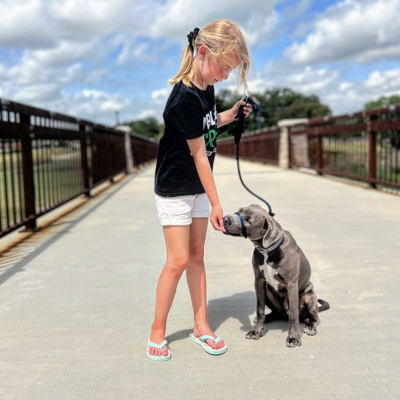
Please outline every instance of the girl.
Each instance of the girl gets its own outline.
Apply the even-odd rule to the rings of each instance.
[[[156,202],[160,221],[163,228],[167,252],[167,260],[160,276],[157,289],[155,318],[152,327],[147,350],[147,357],[154,361],[167,361],[172,357],[165,336],[167,318],[176,290],[179,279],[185,269],[193,307],[195,323],[190,339],[201,346],[208,354],[219,355],[225,353],[227,349],[226,343],[214,334],[207,322],[206,291],[206,276],[204,264],[204,246],[209,216],[214,229],[224,232],[223,213],[218,197],[212,173],[213,164],[216,151],[217,128],[233,121],[244,102],[240,101],[231,109],[218,114],[216,110],[213,85],[226,79],[232,70],[236,70],[241,83],[247,91],[246,79],[250,64],[249,51],[242,33],[236,24],[227,20],[220,20],[211,23],[201,30],[197,28],[188,35],[189,44],[184,49],[180,71],[168,82],[175,85],[168,99],[164,113],[165,131],[160,143],[156,168],[155,181]],[[251,111],[251,106],[247,105],[244,109],[246,117]]]

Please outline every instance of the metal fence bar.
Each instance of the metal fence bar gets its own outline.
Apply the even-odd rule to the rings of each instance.
[[[25,195],[24,199],[25,203],[25,214],[26,226],[28,229],[32,229],[36,228],[35,192],[33,160],[32,150],[33,152],[32,141],[30,135],[30,119],[28,114],[21,114],[21,121],[20,128],[22,144],[23,168],[23,173],[24,191]]]
[[[126,168],[125,142],[124,133],[105,126],[17,103],[0,99],[0,238],[23,226],[29,229],[36,228],[37,218],[79,196],[90,196],[91,189],[108,180],[112,180],[116,175],[129,172]],[[135,165],[155,159],[159,143],[144,136],[135,141],[135,149],[139,162]]]
[[[321,118],[312,120],[307,124],[292,125],[289,130],[290,152],[290,167],[303,167],[308,166],[315,169],[318,173],[324,173],[367,182],[373,187],[377,185],[400,188],[400,171],[399,167],[400,159],[399,145],[400,137],[400,105],[381,109],[361,112],[353,115],[344,115],[325,119]],[[301,144],[302,135],[308,137],[309,146],[307,151]],[[312,160],[315,154],[317,158],[317,165],[313,166]],[[316,134],[318,142],[313,147],[312,142]]]
[[[246,160],[259,161],[275,165],[278,165],[279,161],[280,133],[280,129],[276,127],[269,128],[246,133],[242,137],[240,144],[240,157]],[[220,154],[231,157],[236,157],[236,147],[233,138],[223,138],[218,141],[218,154]]]

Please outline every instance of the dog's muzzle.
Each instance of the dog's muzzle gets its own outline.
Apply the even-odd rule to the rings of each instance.
[[[238,215],[239,219],[240,219],[242,232],[244,238],[245,238],[249,237],[247,236],[247,232],[245,227],[244,220],[243,216],[238,212],[237,212],[234,214]]]

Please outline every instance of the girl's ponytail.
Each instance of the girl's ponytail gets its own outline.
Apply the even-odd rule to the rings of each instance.
[[[185,85],[189,86],[194,74],[192,66],[194,61],[194,50],[191,49],[190,45],[187,45],[184,50],[182,56],[182,60],[180,68],[177,74],[167,82],[171,84],[175,84],[182,80]]]
[[[197,36],[199,32],[199,28],[195,28],[194,30],[187,35],[189,44],[185,48],[182,55],[182,60],[179,72],[171,79],[168,82],[171,84],[175,84],[181,80],[182,80],[185,85],[189,86],[194,74],[193,68],[195,47],[195,43]]]

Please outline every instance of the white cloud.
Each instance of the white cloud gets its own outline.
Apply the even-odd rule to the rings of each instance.
[[[83,119],[94,121],[97,123],[108,125],[113,125],[115,121],[115,112],[117,111],[121,113],[126,112],[131,112],[132,106],[132,101],[121,96],[104,92],[99,90],[84,90],[71,96],[65,93],[64,92],[60,102],[65,108],[65,113]]]
[[[337,71],[334,71],[326,69],[315,69],[307,65],[301,72],[300,70],[298,74],[294,74],[287,77],[287,86],[295,88],[304,93],[308,93],[310,94],[318,92],[325,89],[329,85],[333,82],[336,81],[339,75]]]
[[[95,42],[79,43],[81,44],[65,41],[60,41],[57,46],[51,49],[41,50],[32,51],[29,55],[31,57],[43,66],[46,67],[56,67],[68,65],[71,63],[86,57],[92,52],[95,46]]]
[[[158,6],[155,13],[154,23],[150,24],[150,30],[152,37],[158,38],[161,37],[168,38],[174,41],[186,42],[186,34],[193,30],[197,25],[200,29],[210,22],[219,19],[230,19],[236,21],[243,31],[247,39],[251,45],[263,38],[268,31],[275,27],[278,21],[277,15],[274,6],[280,0],[247,0],[244,4],[242,0],[222,1],[203,0],[200,8],[198,0],[169,0],[162,6]]]
[[[313,32],[308,35],[303,43],[296,43],[289,47],[286,52],[287,57],[295,64],[313,64],[336,61],[346,59],[353,59],[362,62],[373,62],[385,57],[389,58],[400,59],[398,40],[400,36],[400,9],[398,0],[345,0],[329,8],[316,22]]]
[[[151,94],[151,98],[154,103],[159,104],[165,104],[169,95],[171,91],[171,87],[168,89],[166,88],[154,91]]]
[[[337,83],[340,74],[336,71],[323,68],[316,68],[309,66],[293,66],[287,63],[279,62],[269,62],[264,71],[256,75],[249,83],[250,89],[254,87],[258,85],[258,91],[268,89],[280,87],[289,87],[296,91],[306,94],[317,94],[321,92],[331,85]],[[258,82],[255,86],[254,82]]]
[[[336,115],[351,113],[359,111],[363,109],[365,104],[370,101],[378,98],[384,95],[389,96],[395,94],[400,94],[400,68],[386,71],[376,71],[370,74],[365,81],[350,81],[342,82],[339,86],[339,90],[329,90],[321,94],[321,99],[330,105]]]
[[[322,103],[329,105],[334,115],[338,115],[355,112],[362,110],[366,103],[383,95],[400,94],[400,68],[383,71],[378,70],[371,73],[366,80],[344,80],[344,73],[339,71],[308,66],[304,67],[281,62],[269,62],[263,72],[255,73],[249,81],[250,93],[262,92],[268,89],[288,87],[305,95],[317,95]]]
[[[27,103],[35,103],[45,101],[51,101],[57,99],[61,93],[60,86],[55,84],[47,83],[41,83],[33,85],[27,87],[23,87],[15,93],[14,99],[18,102]]]
[[[98,69],[96,70],[90,71],[84,78],[84,82],[85,84],[89,84],[96,83],[100,81],[108,75],[111,72],[107,69]]]
[[[338,88],[340,92],[345,92],[350,91],[348,90],[354,87],[354,82],[342,82],[339,86],[339,88]]]
[[[393,70],[381,71],[375,71],[371,73],[365,83],[365,87],[376,90],[387,92],[396,90],[400,90],[400,69],[391,69]]]
[[[145,110],[144,110],[139,114],[138,119],[145,119],[151,117],[155,117],[156,119],[159,115],[159,110],[153,108],[149,108]]]
[[[23,2],[19,2],[11,0],[1,0],[0,7],[2,11],[2,18],[0,26],[0,47],[23,48],[28,45],[32,48],[43,48],[51,46],[57,43],[57,35],[50,35],[53,28],[53,19],[49,13],[45,3],[39,0],[27,0]]]
[[[126,30],[133,33],[139,34],[144,31],[152,21],[151,16],[158,3],[156,0],[151,0],[144,2],[140,0],[88,0],[84,1],[78,0],[26,0],[19,2],[12,0],[1,0],[0,5],[2,12],[2,22],[0,26],[0,47],[15,47],[46,48],[51,47],[62,40],[77,43],[90,41],[103,35],[107,35],[118,30]],[[147,10],[146,16],[142,13],[143,9]]]
[[[0,68],[0,95],[7,98],[102,123],[114,124],[114,111],[121,111],[121,121],[150,116],[160,117],[172,86],[166,87],[164,82],[176,72],[176,49],[182,49],[187,42],[186,34],[196,26],[202,27],[209,22],[221,18],[231,19],[237,22],[253,50],[265,49],[264,62],[268,64],[265,70],[253,68],[249,80],[250,93],[277,87],[290,87],[305,94],[316,94],[337,113],[360,110],[367,100],[399,91],[399,72],[395,68],[391,70],[383,63],[371,66],[369,77],[356,79],[346,77],[346,68],[356,73],[359,63],[372,63],[384,59],[400,60],[400,9],[398,0],[340,0],[320,14],[313,15],[311,10],[316,1],[306,0],[287,2],[281,14],[275,6],[283,0],[248,0],[245,4],[240,0],[202,1],[201,6],[193,0],[86,0],[25,0],[21,2],[13,0],[0,0],[2,19],[0,26]],[[289,31],[304,38],[287,49],[285,58],[276,49],[274,39]],[[237,88],[234,77],[216,87],[216,91],[226,88],[233,90]],[[146,75],[145,68],[159,67],[160,74]],[[267,44],[275,51],[269,55]]]

